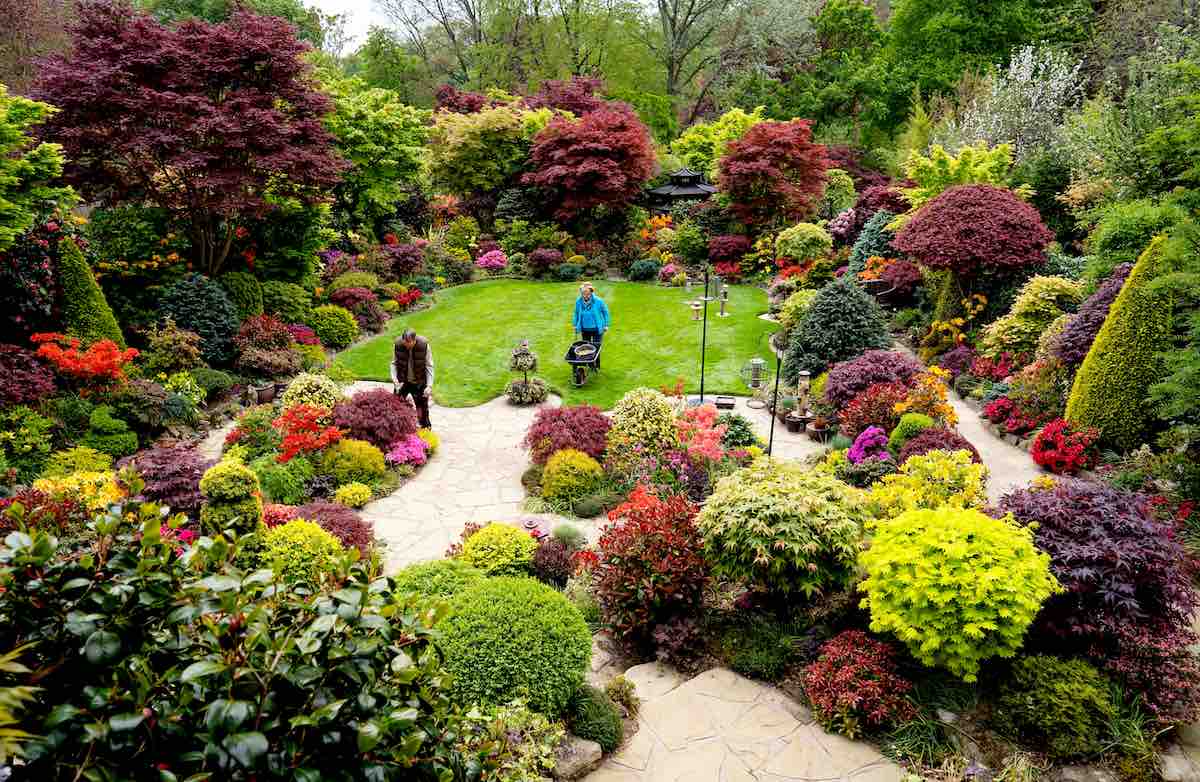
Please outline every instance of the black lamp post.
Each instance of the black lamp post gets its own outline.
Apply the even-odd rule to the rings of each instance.
[[[707,307],[710,300],[709,295],[709,266],[706,264],[704,268],[704,280],[705,286],[703,299],[703,315],[702,336],[700,378],[700,383],[699,402],[703,405],[704,397],[705,373],[706,345],[707,319]]]
[[[776,352],[777,365],[772,403],[769,408],[771,418],[769,432],[769,440],[767,452],[768,457],[772,455],[773,445],[773,436],[777,416],[776,409],[779,397],[778,393],[782,359],[780,355]]]

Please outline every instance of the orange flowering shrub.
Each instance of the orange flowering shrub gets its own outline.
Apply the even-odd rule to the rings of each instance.
[[[904,400],[895,405],[894,410],[899,416],[908,413],[924,413],[949,429],[957,424],[957,414],[948,401],[948,386],[949,372],[939,367],[934,366],[914,377],[910,390]]]
[[[32,342],[39,345],[35,354],[53,365],[58,374],[76,381],[86,386],[104,386],[124,379],[123,367],[140,354],[138,350],[131,348],[123,350],[112,340],[100,340],[83,349],[80,339],[57,333],[37,333],[30,338]]]
[[[328,424],[330,412],[325,409],[305,404],[298,404],[285,409],[282,415],[274,421],[273,426],[280,431],[283,437],[277,462],[286,463],[299,454],[321,451],[339,441],[344,434],[343,430]]]

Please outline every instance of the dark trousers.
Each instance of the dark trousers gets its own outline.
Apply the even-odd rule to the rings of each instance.
[[[429,416],[429,400],[424,394],[424,386],[419,384],[404,382],[396,393],[402,398],[407,396],[411,396],[418,415],[419,425],[423,428],[431,428],[431,424]]]
[[[591,329],[582,329],[581,334],[582,340],[595,345],[599,348],[602,344],[603,335],[599,330]],[[595,368],[600,369],[600,361],[598,353],[595,360]]]

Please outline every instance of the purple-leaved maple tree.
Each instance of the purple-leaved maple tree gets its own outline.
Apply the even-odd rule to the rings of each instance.
[[[32,94],[60,109],[43,127],[44,135],[62,145],[69,162],[64,176],[90,200],[104,205],[149,204],[167,209],[191,236],[194,265],[211,276],[225,264],[241,220],[266,216],[280,198],[295,198],[309,204],[323,199],[347,165],[334,151],[322,118],[332,110],[331,100],[316,89],[302,55],[311,47],[297,38],[295,28],[280,19],[238,10],[223,24],[192,20],[168,27],[123,0],[88,0],[80,5],[71,31],[72,50],[45,58],[33,85]]]

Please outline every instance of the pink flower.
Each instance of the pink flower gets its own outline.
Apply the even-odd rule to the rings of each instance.
[[[420,466],[426,464],[428,445],[417,434],[411,434],[392,444],[385,458],[389,464],[396,465],[406,464],[414,466]]]
[[[507,257],[502,250],[492,250],[480,256],[475,263],[477,267],[490,271],[498,271],[506,268],[508,261]]]

